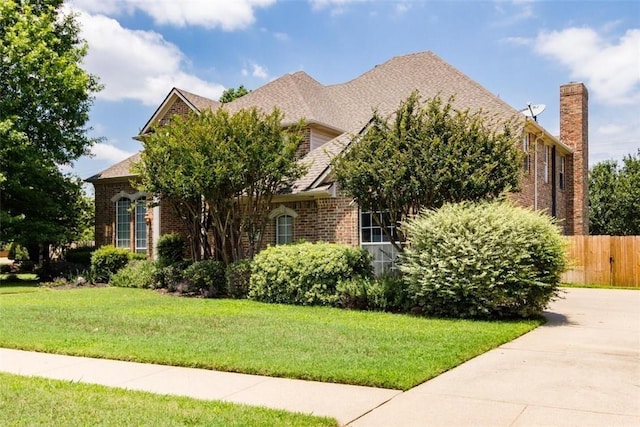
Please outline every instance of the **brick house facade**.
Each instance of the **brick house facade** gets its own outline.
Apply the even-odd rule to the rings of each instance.
[[[284,126],[305,119],[304,139],[297,153],[300,161],[307,165],[308,173],[296,182],[289,193],[276,196],[270,208],[269,223],[263,237],[264,245],[296,240],[336,242],[366,247],[373,252],[378,271],[388,264],[390,244],[380,241],[378,231],[370,223],[370,213],[363,213],[351,199],[344,196],[332,179],[330,165],[332,156],[344,149],[350,138],[367,124],[375,107],[382,114],[389,114],[414,90],[418,90],[423,99],[439,96],[444,99],[455,96],[454,108],[488,111],[507,120],[516,119],[523,129],[522,148],[527,155],[524,162],[520,192],[511,194],[511,198],[521,204],[545,211],[559,219],[566,234],[587,234],[588,94],[582,83],[571,83],[560,87],[560,139],[551,135],[533,119],[525,116],[432,53],[424,52],[393,58],[348,83],[326,86],[322,85],[303,72],[285,75],[223,106],[217,102],[174,87],[141,131],[141,136],[176,114],[198,113],[206,109],[226,108],[231,112],[254,106],[268,112],[276,106],[284,113]],[[136,180],[130,166],[140,159],[137,154],[88,179],[95,186],[96,220],[96,244],[101,245],[128,242],[120,237],[137,233],[135,224],[128,227],[117,222],[128,219],[121,209],[119,218],[116,203],[124,196],[133,200],[140,195],[131,183]],[[182,223],[170,207],[161,203],[146,213],[147,254],[154,253],[154,243],[160,235],[175,231],[184,232]]]

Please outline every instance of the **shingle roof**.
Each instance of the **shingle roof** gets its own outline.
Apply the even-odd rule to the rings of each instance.
[[[222,106],[232,112],[255,106],[269,113],[275,106],[284,114],[285,125],[303,119],[310,123],[319,123],[345,132],[336,139],[310,152],[301,161],[310,166],[307,175],[295,183],[294,192],[309,190],[322,184],[320,177],[326,175],[331,157],[341,150],[348,142],[350,135],[357,133],[366,125],[375,109],[383,115],[391,114],[414,90],[418,90],[423,100],[439,96],[444,99],[454,97],[453,106],[460,109],[483,110],[503,119],[518,117],[522,118],[520,113],[470,78],[431,52],[421,52],[392,58],[348,82],[324,86],[302,71],[284,75],[253,91]],[[216,109],[222,104],[180,89],[175,89],[199,111],[205,108]],[[114,168],[120,170],[126,166],[118,164],[99,174],[100,178],[115,173]]]
[[[99,180],[116,178],[131,177],[136,175],[131,172],[132,165],[140,160],[141,153],[139,152],[124,160],[117,163],[99,173],[92,176],[85,180],[88,182],[91,182]]]

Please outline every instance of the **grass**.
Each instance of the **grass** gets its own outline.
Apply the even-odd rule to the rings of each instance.
[[[564,283],[560,286],[571,288],[583,288],[606,289],[629,290],[640,290],[640,287],[635,287],[615,286],[599,284],[582,284],[568,283]]]
[[[159,426],[195,425],[218,426],[337,426],[336,420],[242,405],[162,395],[40,378],[26,377],[0,373],[0,425],[13,426],[136,426],[146,425]]]
[[[540,320],[495,322],[431,319],[396,314],[351,311],[322,307],[301,307],[265,304],[246,300],[191,299],[166,296],[148,290],[107,287],[65,290],[39,289],[35,292],[0,294],[0,346],[27,350],[212,369],[265,375],[374,386],[406,390],[455,366],[529,331],[540,324]]]

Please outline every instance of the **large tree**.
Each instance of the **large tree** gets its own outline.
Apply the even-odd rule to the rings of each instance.
[[[224,90],[219,100],[222,103],[228,103],[249,93],[251,91],[246,89],[242,84],[237,88],[231,88]]]
[[[593,166],[589,174],[589,223],[590,233],[596,235],[640,235],[640,148],[635,155],[631,154],[624,157],[621,166],[615,161],[609,160],[600,162]]]
[[[50,243],[59,244],[71,238],[69,231],[77,228],[77,216],[73,210],[82,196],[77,179],[61,174],[59,166],[69,164],[87,151],[93,141],[87,136],[85,127],[94,92],[99,90],[97,79],[82,69],[81,62],[88,48],[79,37],[79,30],[73,15],[62,12],[62,0],[5,0],[0,3],[0,241],[17,241],[26,245],[45,247]]]
[[[282,129],[282,114],[276,109],[268,115],[253,108],[230,114],[223,108],[213,112],[207,110],[199,114],[192,113],[184,117],[175,115],[169,123],[143,138],[143,150],[141,160],[136,169],[141,179],[141,188],[154,194],[161,200],[170,201],[185,221],[190,234],[190,240],[198,246],[192,246],[192,257],[209,256],[207,245],[213,246],[213,256],[226,262],[253,256],[263,237],[268,215],[268,207],[276,193],[286,188],[304,172],[296,160],[295,154],[303,136],[297,127]],[[213,231],[214,241],[210,243],[207,238],[209,225]],[[248,244],[248,251],[243,244],[244,238]]]
[[[390,117],[384,117],[376,111],[366,129],[354,137],[342,153],[334,158],[333,167],[338,183],[357,203],[363,210],[373,212],[387,212],[384,216],[372,215],[373,219],[397,249],[402,251],[405,238],[401,229],[392,228],[424,208],[435,209],[448,202],[494,198],[507,191],[517,189],[520,176],[520,153],[515,146],[518,139],[511,122],[494,122],[480,112],[460,111],[453,108],[451,98],[447,103],[438,97],[422,103],[418,92],[413,92]],[[382,223],[381,218],[388,218],[388,222]]]

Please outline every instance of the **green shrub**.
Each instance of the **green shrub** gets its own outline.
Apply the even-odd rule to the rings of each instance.
[[[222,262],[214,260],[203,260],[195,262],[187,267],[183,273],[183,277],[186,282],[188,287],[181,290],[184,292],[196,292],[206,297],[219,297],[225,295],[225,267]]]
[[[36,266],[35,262],[32,261],[28,259],[21,261],[18,263],[19,269],[18,269],[20,273],[30,273],[34,272]]]
[[[94,251],[91,257],[91,267],[93,279],[97,282],[102,283],[108,283],[112,275],[127,265],[130,259],[131,253],[129,250],[122,248],[116,248],[112,245],[106,245]]]
[[[27,249],[18,243],[12,242],[9,246],[9,253],[8,258],[15,261],[25,261],[29,260],[29,254]]]
[[[41,282],[51,282],[60,279],[70,280],[75,277],[80,275],[84,275],[87,268],[85,265],[73,263],[65,261],[48,261],[34,270]],[[22,268],[21,264],[21,271],[25,272]]]
[[[373,277],[370,256],[367,251],[331,243],[299,243],[301,244],[283,245],[270,247],[257,254],[253,261],[250,282],[249,297],[258,301],[305,305],[334,305],[338,298],[336,287],[340,281],[361,277]]]
[[[4,274],[9,273],[12,271],[12,264],[0,264],[0,274]]]
[[[413,305],[408,294],[406,285],[401,274],[397,272],[387,272],[378,276],[376,279],[379,283],[384,293],[385,311],[396,312],[409,312]]]
[[[171,233],[160,236],[157,243],[157,251],[158,257],[157,261],[160,267],[164,267],[178,263],[184,259],[185,241],[182,235],[175,233]]]
[[[189,288],[189,284],[185,279],[183,274],[185,269],[189,266],[190,263],[186,261],[182,261],[175,264],[163,267],[158,264],[153,276],[154,287],[167,289],[170,292],[175,292],[177,291],[182,292]]]
[[[480,318],[529,317],[540,313],[557,293],[561,273],[565,266],[565,254],[559,229],[551,218],[545,214],[514,206],[506,202],[465,203],[445,205],[437,211],[426,211],[403,225],[411,245],[400,258],[400,268],[405,274],[409,296],[416,305],[428,315]]]
[[[337,297],[336,306],[343,308],[363,310],[385,310],[387,305],[383,285],[379,280],[366,277],[359,277],[351,279],[340,281],[336,287]]]
[[[248,297],[249,293],[252,261],[247,259],[237,261],[226,266],[225,274],[227,290],[227,295],[232,298],[239,299],[243,299]]]
[[[68,249],[65,254],[65,260],[72,263],[85,265],[86,266],[91,266],[91,257],[92,253],[97,249],[93,246],[89,246],[87,247],[81,247]]]
[[[154,261],[142,260],[132,260],[124,267],[111,276],[109,284],[113,286],[139,288],[154,288],[155,273],[156,267]]]

